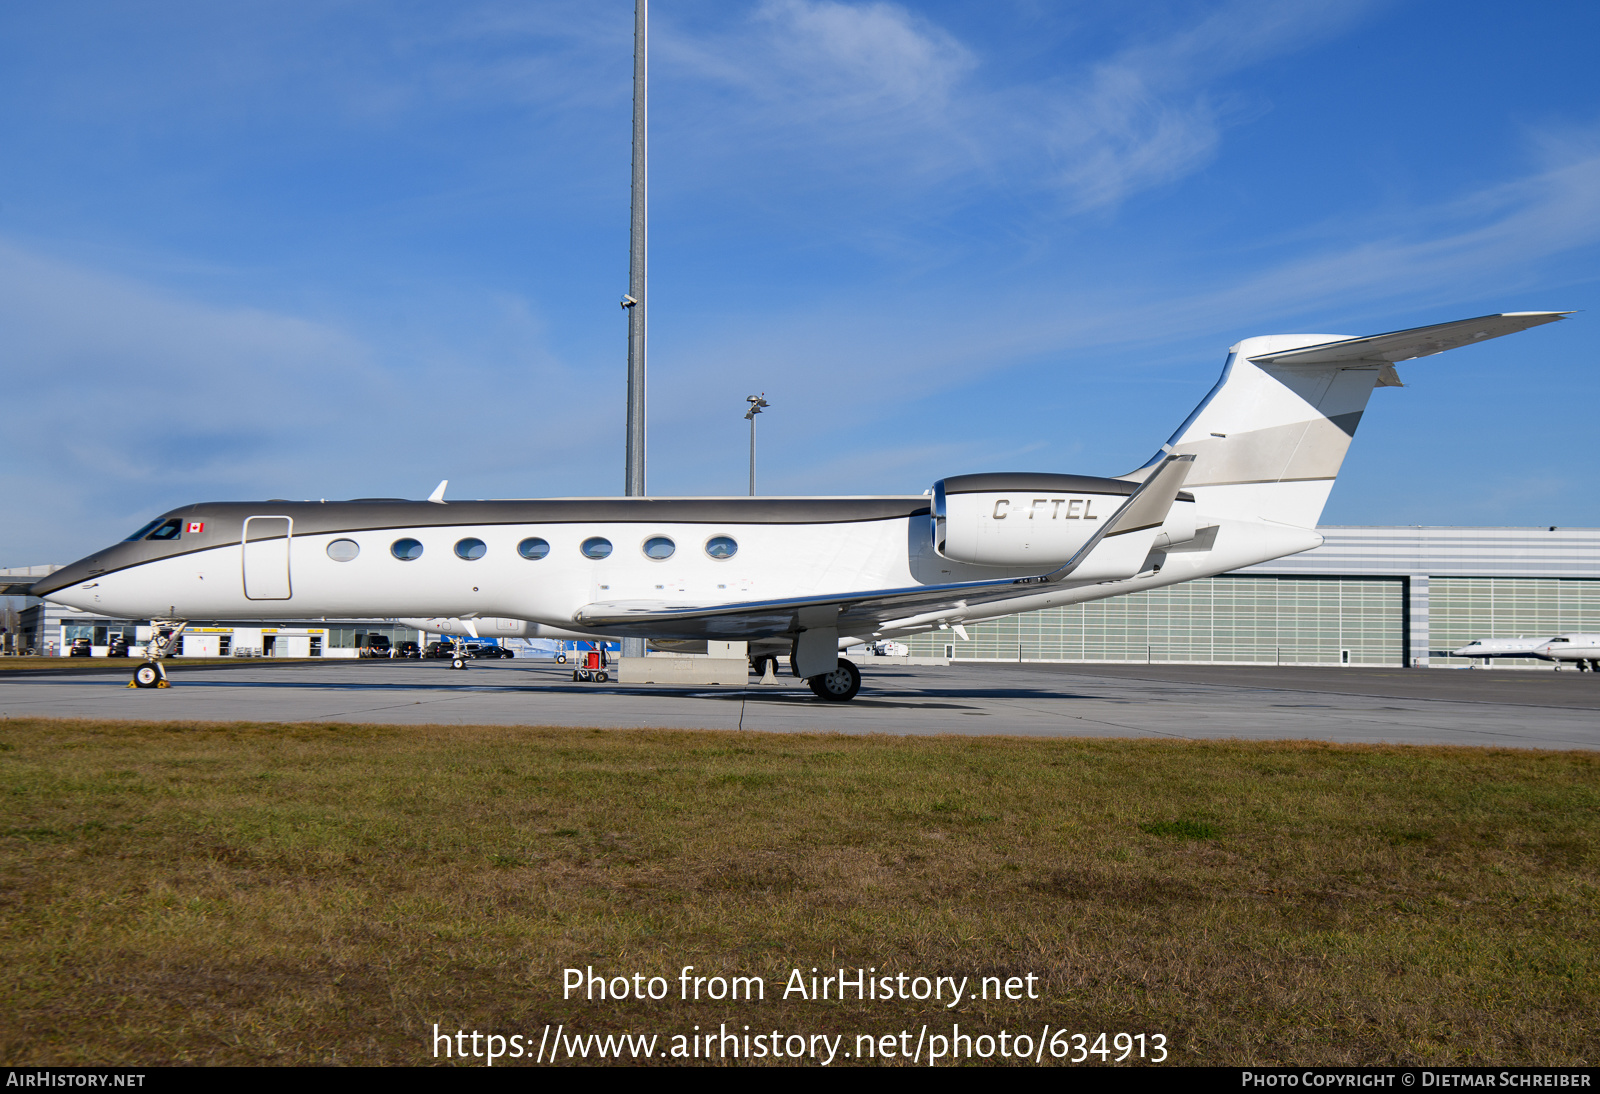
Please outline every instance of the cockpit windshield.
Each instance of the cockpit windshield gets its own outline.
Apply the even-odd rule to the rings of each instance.
[[[158,541],[175,540],[181,538],[183,523],[181,519],[171,519],[162,523],[144,538]]]
[[[156,518],[142,527],[137,531],[128,537],[124,542],[132,542],[140,540],[157,527],[163,523],[162,518]]]

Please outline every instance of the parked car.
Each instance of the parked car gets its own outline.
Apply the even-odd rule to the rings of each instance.
[[[125,635],[113,635],[109,641],[107,656],[114,658],[129,658],[129,642]]]
[[[392,646],[389,638],[385,635],[369,634],[364,637],[364,643],[358,647],[358,656],[364,658],[389,658],[392,654]]]
[[[477,659],[497,659],[514,657],[514,652],[507,648],[491,644],[468,644],[467,649],[468,656]]]
[[[404,641],[394,647],[391,656],[397,659],[421,659],[421,649],[418,643],[414,641]]]
[[[448,659],[452,657],[453,649],[453,643],[442,641],[429,642],[422,654],[423,659]]]
[[[92,640],[88,638],[78,638],[73,640],[68,651],[68,657],[92,657]]]

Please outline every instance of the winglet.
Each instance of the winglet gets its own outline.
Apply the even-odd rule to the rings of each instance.
[[[427,499],[430,502],[443,504],[445,491],[448,485],[448,478],[441,481],[437,487]]]
[[[1122,580],[1138,574],[1194,462],[1194,454],[1168,456],[1150,476],[1063,567],[1047,576],[1047,580]]]

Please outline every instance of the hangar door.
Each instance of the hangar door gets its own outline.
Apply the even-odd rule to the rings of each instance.
[[[243,583],[245,598],[253,600],[288,600],[291,596],[290,569],[290,541],[292,537],[292,518],[285,516],[253,516],[245,519],[242,536],[243,566]]]

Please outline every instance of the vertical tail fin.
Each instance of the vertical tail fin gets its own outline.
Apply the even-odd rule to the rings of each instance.
[[[1247,338],[1231,348],[1220,381],[1149,464],[1122,478],[1142,480],[1169,454],[1193,454],[1196,460],[1184,487],[1195,495],[1198,511],[1208,515],[1272,521],[1311,529],[1316,525],[1373,388],[1400,385],[1393,363],[1446,350],[1564,318],[1562,311],[1499,314],[1362,338],[1321,335],[1278,335]]]

